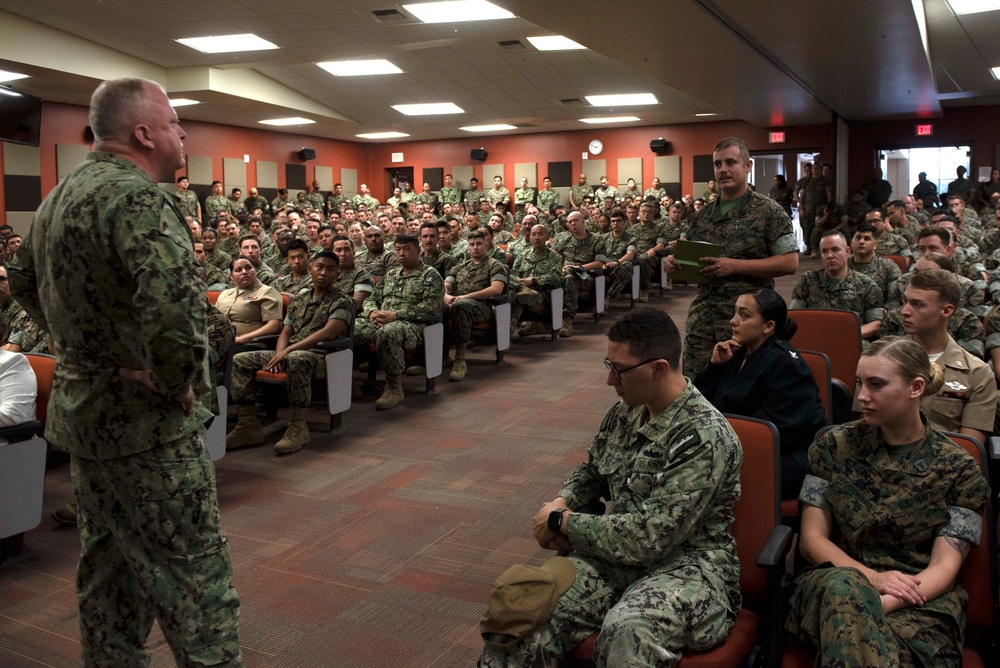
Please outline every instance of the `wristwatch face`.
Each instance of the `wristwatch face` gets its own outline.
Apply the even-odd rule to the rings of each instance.
[[[561,525],[562,515],[562,511],[551,511],[548,518],[547,527],[552,533],[559,533]]]
[[[603,143],[597,139],[593,139],[589,144],[588,148],[590,153],[596,155],[600,154],[603,150]]]

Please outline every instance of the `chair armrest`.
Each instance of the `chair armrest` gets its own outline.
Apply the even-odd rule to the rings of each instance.
[[[784,525],[777,525],[770,533],[764,544],[761,548],[756,558],[756,565],[761,568],[771,568],[783,564],[786,555],[790,549],[792,541],[793,533],[792,528]]]
[[[510,293],[505,292],[500,295],[490,297],[485,300],[488,303],[492,305],[499,305],[511,302],[510,301]]]
[[[350,338],[345,337],[326,341],[321,341],[317,343],[317,348],[325,351],[329,351],[343,349],[349,347],[351,342]]]
[[[280,335],[276,334],[266,335],[254,337],[251,341],[251,343],[258,344],[262,344],[272,348],[276,347],[277,342]]]
[[[443,321],[442,315],[438,312],[437,314],[431,315],[417,316],[410,321],[420,324],[435,324]]]
[[[989,459],[993,460],[1000,460],[1000,437],[994,436],[990,436],[987,442]]]
[[[21,424],[8,427],[0,428],[0,439],[5,439],[9,442],[15,442],[27,440],[31,438],[37,433],[41,432],[42,425],[41,421],[33,420]]]

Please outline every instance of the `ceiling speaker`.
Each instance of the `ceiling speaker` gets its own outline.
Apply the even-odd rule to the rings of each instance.
[[[650,146],[651,151],[657,154],[664,155],[669,154],[671,149],[670,143],[662,138],[651,139]]]
[[[308,148],[303,147],[297,154],[300,160],[304,160],[303,161],[315,159],[316,153],[314,149]]]
[[[487,151],[482,148],[477,149],[472,149],[469,157],[473,160],[481,161],[485,161],[487,159],[488,155]]]

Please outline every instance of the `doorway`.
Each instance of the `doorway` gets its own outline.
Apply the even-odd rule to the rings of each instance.
[[[407,167],[397,167],[385,168],[388,182],[388,187],[386,191],[391,197],[396,187],[402,190],[404,182],[410,182],[412,187],[413,181],[413,166]]]
[[[939,195],[943,196],[947,192],[948,184],[957,178],[956,168],[963,165],[968,172],[965,177],[975,181],[977,176],[970,172],[971,154],[971,146],[965,145],[953,146],[945,146],[883,149],[879,151],[879,163],[885,179],[892,185],[893,200],[913,192],[913,188],[918,182],[918,174],[925,172],[929,181],[937,185]]]

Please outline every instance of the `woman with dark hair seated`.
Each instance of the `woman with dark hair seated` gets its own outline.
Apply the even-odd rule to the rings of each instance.
[[[697,388],[721,412],[767,420],[775,425],[780,436],[781,459],[781,490],[783,499],[797,499],[807,468],[807,451],[817,432],[827,423],[816,383],[811,371],[788,341],[796,330],[795,322],[787,316],[787,307],[783,298],[771,289],[766,288],[742,294],[736,302],[735,313],[731,321],[732,338],[715,345],[710,363],[694,381]]]

